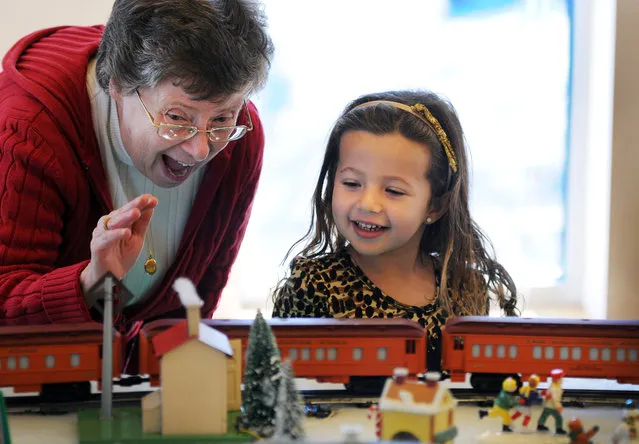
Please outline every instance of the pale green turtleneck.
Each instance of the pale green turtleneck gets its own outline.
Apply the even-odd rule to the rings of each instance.
[[[122,281],[135,297],[131,304],[138,302],[150,293],[149,289],[160,282],[169,266],[173,263],[180,243],[182,234],[204,173],[204,168],[200,168],[179,186],[172,188],[161,188],[143,175],[135,168],[121,138],[117,109],[113,98],[98,85],[95,72],[95,59],[89,65],[87,76],[87,89],[91,103],[93,122],[114,208],[119,208],[137,196],[147,193],[153,194],[158,200],[143,249],[134,266]],[[154,275],[147,274],[143,268],[151,248],[158,268]],[[144,115],[144,110],[140,104],[140,113]]]

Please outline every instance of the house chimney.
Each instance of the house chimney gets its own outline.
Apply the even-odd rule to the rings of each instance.
[[[400,385],[404,383],[405,380],[408,375],[408,368],[399,367],[394,369],[394,371],[393,378],[396,383]]]
[[[187,325],[188,337],[199,337],[199,326],[201,318],[200,307],[191,305],[186,307]]]
[[[199,297],[193,284],[188,278],[178,278],[174,284],[174,289],[178,292],[182,305],[185,307],[187,319],[187,333],[189,337],[199,336],[199,326],[201,318],[200,312],[200,308],[203,304],[203,302]]]
[[[427,372],[425,376],[426,381],[426,385],[429,387],[433,387],[437,385],[438,381],[440,380],[441,374],[438,372]]]

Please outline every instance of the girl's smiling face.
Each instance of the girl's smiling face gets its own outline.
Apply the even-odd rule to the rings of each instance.
[[[139,88],[138,94],[122,95],[111,82],[110,93],[117,105],[121,137],[124,145],[136,168],[157,185],[166,188],[174,187],[185,181],[195,170],[204,166],[228,145],[228,142],[211,142],[206,133],[200,132],[188,140],[172,141],[159,136],[145,111],[145,106],[156,124],[163,122],[194,126],[200,129],[234,126],[243,110],[245,93],[241,92],[213,101],[191,99],[180,86],[176,86],[172,81],[166,80],[151,88]]]
[[[342,136],[332,198],[332,212],[337,228],[360,255],[381,255],[400,252],[417,256],[419,244],[429,212],[431,190],[427,175],[431,159],[430,149],[425,145],[409,139],[397,133],[378,135],[364,131],[349,131]]]

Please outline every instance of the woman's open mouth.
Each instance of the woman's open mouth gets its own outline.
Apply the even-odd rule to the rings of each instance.
[[[188,177],[190,173],[194,168],[196,164],[189,164],[181,162],[166,155],[162,155],[163,163],[168,176],[172,179],[179,182],[183,181]]]

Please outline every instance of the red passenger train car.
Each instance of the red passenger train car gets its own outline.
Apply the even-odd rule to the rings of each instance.
[[[639,321],[480,317],[462,317],[449,319],[442,331],[442,368],[449,371],[453,382],[465,380],[467,373],[471,373],[471,384],[478,390],[498,390],[505,376],[512,375],[521,380],[534,373],[544,377],[554,368],[564,368],[568,377],[612,379],[622,383],[639,384]],[[398,367],[405,367],[413,377],[426,371],[426,340],[423,329],[418,323],[402,319],[268,319],[283,359],[290,357],[297,377],[315,379],[320,382],[344,383],[354,391],[379,390],[381,383]],[[16,392],[46,392],[59,384],[80,385],[88,390],[90,381],[101,381],[102,325],[94,323],[79,325],[57,325],[0,327],[0,387],[13,387]],[[149,375],[152,385],[159,385],[159,363],[152,346],[152,337],[183,319],[154,321],[141,329],[139,353],[141,375]],[[233,339],[242,339],[242,362],[245,356],[252,320],[202,320]],[[113,376],[118,379],[122,365],[120,337],[116,334],[114,338]]]
[[[464,381],[467,373],[471,373],[471,383],[475,389],[492,389],[499,386],[506,375],[518,376],[523,380],[532,374],[549,375],[553,368],[564,368],[567,377],[613,379],[621,383],[639,384],[639,321],[525,318],[468,316],[451,319],[447,322],[443,334],[443,367],[450,371],[452,381]]]
[[[426,360],[426,343],[423,329],[417,322],[401,319],[366,319],[289,318],[267,320],[275,336],[282,360],[290,357],[296,377],[315,379],[320,382],[344,383],[356,390],[364,388],[369,380],[377,380],[392,375],[394,367],[406,367],[411,375],[423,374]],[[152,347],[152,337],[179,321],[175,320],[159,320],[148,324],[142,328],[140,335],[140,373],[149,375],[152,385],[159,385],[159,364]],[[231,339],[242,339],[242,374],[252,320],[210,320],[202,321],[227,335]]]
[[[68,390],[72,385],[76,391],[75,396],[90,395],[90,381],[100,381],[102,372],[102,358],[103,334],[102,325],[97,323],[86,324],[36,325],[4,327],[0,328],[0,387],[13,387],[15,392],[37,392],[46,395],[48,389],[58,392],[65,386]],[[114,337],[113,353],[113,375],[118,378],[122,363],[120,335],[116,333]]]

